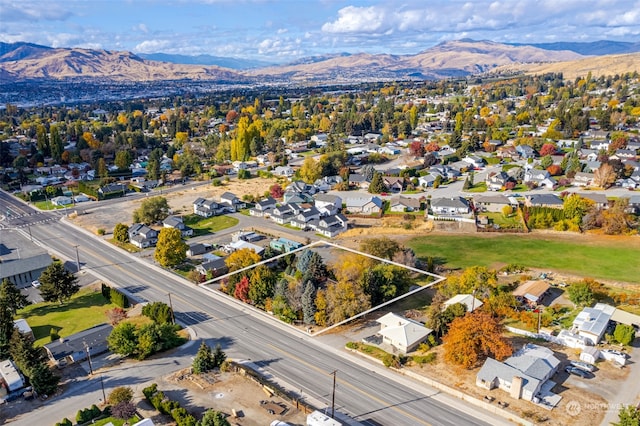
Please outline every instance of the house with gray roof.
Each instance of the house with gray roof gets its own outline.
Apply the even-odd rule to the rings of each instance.
[[[348,224],[348,220],[344,215],[340,214],[323,217],[317,220],[313,220],[309,222],[309,227],[316,232],[328,238],[332,238],[343,232],[347,230]]]
[[[502,194],[494,194],[492,195],[482,195],[474,196],[473,200],[476,210],[480,212],[495,212],[502,213],[505,206],[517,207],[518,203],[514,197],[508,197]]]
[[[615,307],[600,303],[593,307],[585,307],[574,319],[571,331],[586,338],[591,345],[596,345],[599,343],[605,332],[613,314],[615,311]]]
[[[563,208],[563,200],[555,194],[532,194],[525,196],[525,205],[529,207],[540,207]]]
[[[268,197],[261,200],[256,203],[254,207],[249,210],[250,216],[263,217],[269,214],[272,210],[276,208],[276,201],[273,197]]]
[[[148,226],[143,224],[137,223],[130,226],[128,230],[129,239],[130,243],[140,248],[145,248],[153,246],[157,243],[158,231]]]
[[[421,207],[421,201],[417,198],[407,197],[400,195],[398,196],[393,196],[390,200],[389,210],[395,212],[408,212],[419,211]]]
[[[102,354],[108,350],[107,338],[113,329],[112,325],[104,323],[63,338],[58,339],[43,346],[44,347],[50,359],[58,364],[80,362],[87,358],[87,352],[92,356]]]
[[[236,195],[228,191],[223,193],[220,197],[220,204],[225,204],[228,208],[229,211],[234,212],[246,207],[246,203],[239,199]]]
[[[219,204],[213,200],[209,200],[202,198],[197,198],[193,204],[193,210],[194,214],[201,216],[206,218],[222,214],[224,214],[226,210],[226,206]]]
[[[382,212],[383,202],[379,197],[375,196],[371,196],[369,197],[363,197],[353,198],[349,197],[346,201],[346,209],[349,213],[362,214],[377,214]]]
[[[320,211],[321,216],[328,216],[337,214],[341,210],[342,206],[342,198],[336,195],[330,194],[321,193],[314,196],[314,204],[316,208]]]
[[[187,237],[192,236],[194,232],[192,228],[184,224],[183,218],[178,216],[169,216],[163,220],[163,228],[169,228],[178,229],[181,233],[182,237]]]
[[[288,223],[295,217],[294,209],[293,209],[291,204],[284,204],[274,208],[271,212],[270,216],[273,221],[281,225]]]
[[[7,229],[1,229],[2,238],[0,240],[0,281],[7,278],[19,288],[24,288],[30,286],[31,282],[39,278],[41,274],[52,262],[51,256],[44,250],[16,231]]]
[[[527,344],[512,356],[501,362],[489,357],[476,376],[476,385],[489,390],[496,388],[506,391],[513,399],[521,399],[544,405],[548,407],[555,407],[562,397],[551,392],[555,383],[549,380],[558,370],[561,361],[554,355],[553,351],[545,347],[532,344]]]
[[[459,197],[443,198],[435,198],[431,200],[431,209],[434,215],[457,215],[466,214],[470,213],[471,209],[469,201],[463,198],[458,196]]]
[[[389,312],[377,320],[381,327],[377,334],[382,338],[382,344],[390,347],[392,352],[404,355],[415,350],[419,345],[427,339],[432,330],[425,327],[422,323],[391,312]]]

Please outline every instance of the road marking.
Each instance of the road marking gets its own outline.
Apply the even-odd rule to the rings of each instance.
[[[431,424],[424,421],[424,420],[406,412],[393,404],[365,391],[342,379],[338,376],[335,380],[340,384],[344,385],[374,401],[378,402],[386,408],[390,408],[415,421],[415,424],[421,424],[427,426],[431,426]],[[275,350],[285,354],[312,369],[320,373],[330,374],[330,372],[308,362],[272,344],[267,345]],[[424,398],[430,398],[426,394]]]

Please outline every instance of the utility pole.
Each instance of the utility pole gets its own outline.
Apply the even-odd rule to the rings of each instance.
[[[90,353],[90,349],[86,342],[83,342],[87,356],[89,366],[90,370],[90,375],[93,375],[93,371],[91,358]]]
[[[335,370],[331,373],[333,376],[333,381],[332,400],[332,404],[331,417],[333,420],[335,413],[335,396],[336,380],[336,376],[337,370]]]
[[[172,293],[167,293],[169,300],[169,304],[171,312],[172,323],[175,324],[175,317],[172,305],[171,294]]]
[[[78,245],[76,245],[72,247],[76,248],[75,249],[76,255],[76,259],[77,273],[81,272],[80,271],[79,253],[78,252]]]
[[[106,405],[107,403],[104,386],[103,380],[103,376],[101,373],[100,378],[101,386],[103,398],[103,404]]]

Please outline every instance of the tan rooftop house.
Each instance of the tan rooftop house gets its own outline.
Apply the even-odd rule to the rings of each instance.
[[[520,301],[531,305],[535,305],[539,303],[546,293],[550,287],[549,283],[545,281],[541,280],[530,280],[532,281],[527,281],[521,285],[513,291],[513,295]]]

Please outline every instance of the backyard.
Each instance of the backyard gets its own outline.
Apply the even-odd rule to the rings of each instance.
[[[62,304],[55,302],[46,302],[30,305],[19,311],[16,317],[26,319],[33,331],[36,346],[43,346],[51,341],[51,331],[61,337],[65,337],[107,321],[105,311],[117,307],[105,299],[98,288],[88,287],[79,291],[68,301]]]
[[[640,243],[636,237],[610,237],[598,235],[562,234],[504,235],[452,235],[432,235],[414,238],[406,242],[407,246],[411,247],[419,258],[433,257],[435,261],[449,269],[461,269],[476,265],[497,268],[512,263],[522,264],[527,267],[549,270],[580,276],[619,282],[640,283]]]
[[[220,216],[215,216],[208,218],[204,218],[195,214],[191,214],[184,217],[185,224],[194,230],[194,236],[199,236],[211,234],[229,228],[238,224],[239,220],[234,217],[224,215]]]

